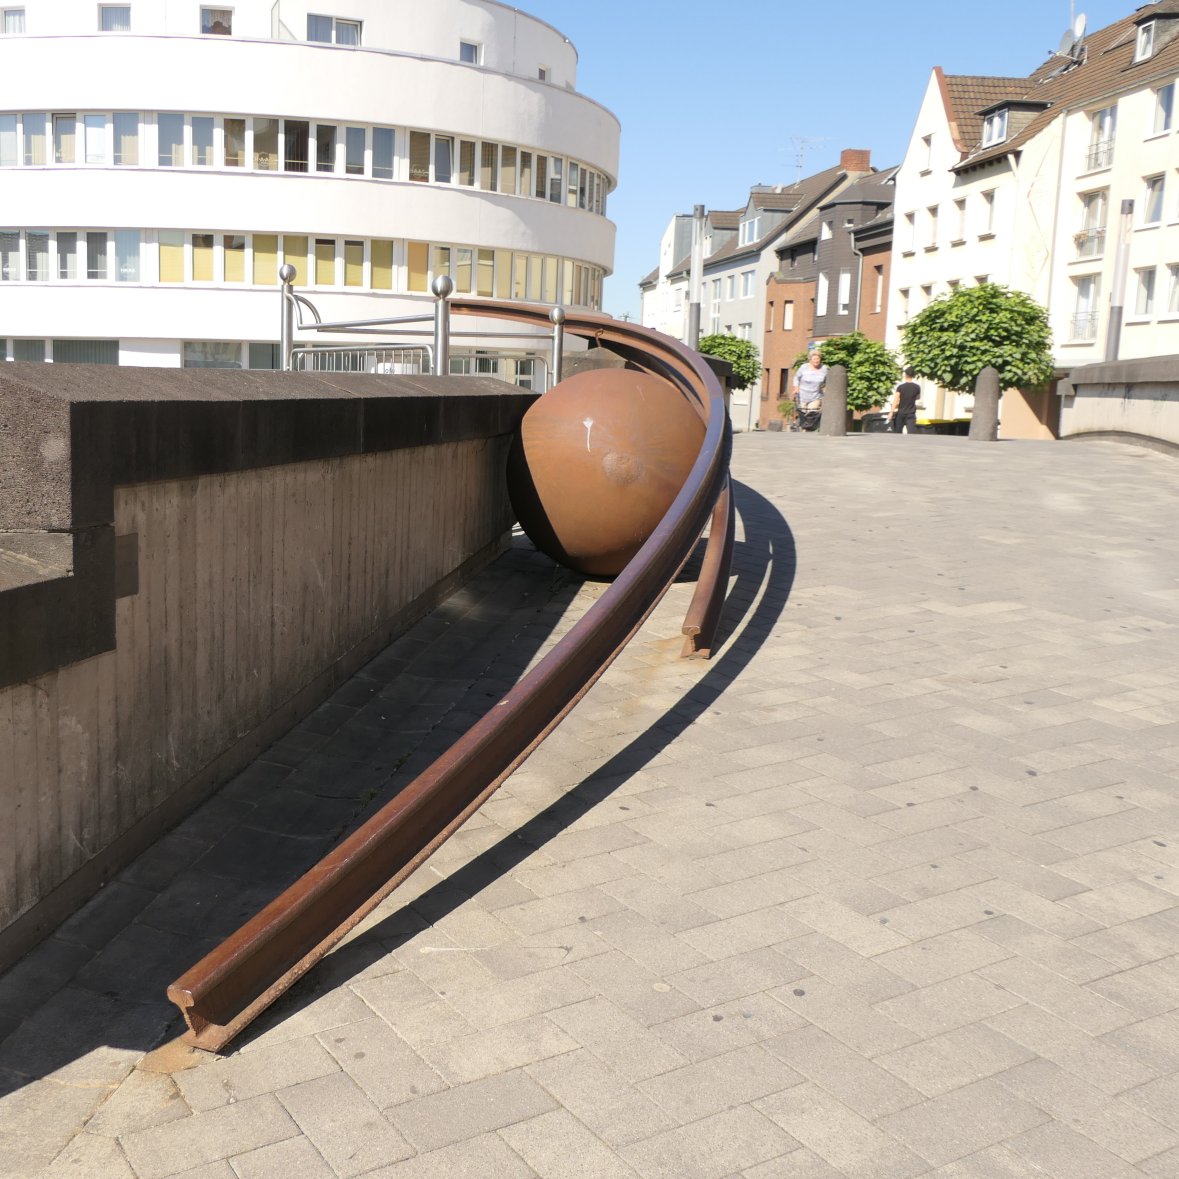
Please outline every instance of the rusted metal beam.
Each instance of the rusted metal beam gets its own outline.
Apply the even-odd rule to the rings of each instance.
[[[217,1052],[332,948],[463,823],[584,695],[654,608],[690,554],[726,484],[731,439],[722,391],[708,367],[679,343],[648,330],[589,315],[569,314],[565,329],[617,348],[640,366],[665,375],[693,398],[707,426],[703,446],[684,486],[648,541],[601,597],[547,655],[443,755],[392,800],[271,903],[168,987],[168,997],[182,1010],[189,1028],[187,1042]],[[714,518],[715,553],[704,561],[708,576],[701,579],[700,646],[712,646],[706,623],[714,625],[727,581],[727,556],[732,544]],[[459,314],[490,315],[531,323],[547,322],[548,308],[492,305],[474,300],[454,300],[453,309]]]

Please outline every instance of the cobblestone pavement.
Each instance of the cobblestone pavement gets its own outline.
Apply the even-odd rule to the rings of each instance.
[[[974,443],[958,438],[869,436],[835,439],[765,434],[735,440],[741,532],[723,650],[709,663],[680,661],[678,629],[691,587],[679,582],[616,664],[539,751],[430,862],[222,1059],[156,1045],[177,1034],[162,986],[462,727],[601,592],[554,570],[522,544],[370,666],[0,983],[0,1174],[155,1179],[554,1177],[829,1179],[1179,1176],[1179,464],[1172,458],[1111,443]]]

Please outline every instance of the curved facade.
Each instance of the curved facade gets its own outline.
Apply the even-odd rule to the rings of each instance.
[[[617,174],[619,127],[614,115],[575,91],[577,58],[571,43],[550,25],[493,0],[348,0],[347,6],[249,0],[225,7],[173,0],[98,5],[87,0],[0,1],[0,334],[7,359],[97,360],[130,364],[232,364],[271,367],[278,333],[277,267],[286,260],[297,266],[297,284],[329,321],[403,315],[429,310],[431,278],[448,272],[458,292],[596,308],[613,258],[614,228],[605,211]]]

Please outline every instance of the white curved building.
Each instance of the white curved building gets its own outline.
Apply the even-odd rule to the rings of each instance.
[[[173,0],[105,4],[84,0],[0,0],[0,356],[10,359],[79,360],[136,365],[225,365],[274,368],[280,321],[277,269],[286,260],[298,268],[297,286],[330,321],[405,315],[430,310],[432,277],[447,272],[460,293],[600,308],[602,279],[611,269],[615,236],[605,205],[616,180],[620,128],[615,116],[575,90],[577,58],[573,45],[550,25],[494,0],[240,0],[231,7]]]

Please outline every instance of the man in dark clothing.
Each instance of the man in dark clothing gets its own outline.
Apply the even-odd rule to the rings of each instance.
[[[921,393],[920,386],[913,381],[915,370],[907,367],[904,371],[905,380],[896,386],[891,405],[891,428],[893,432],[902,433],[907,428],[910,433],[914,432],[916,420],[916,406]]]

